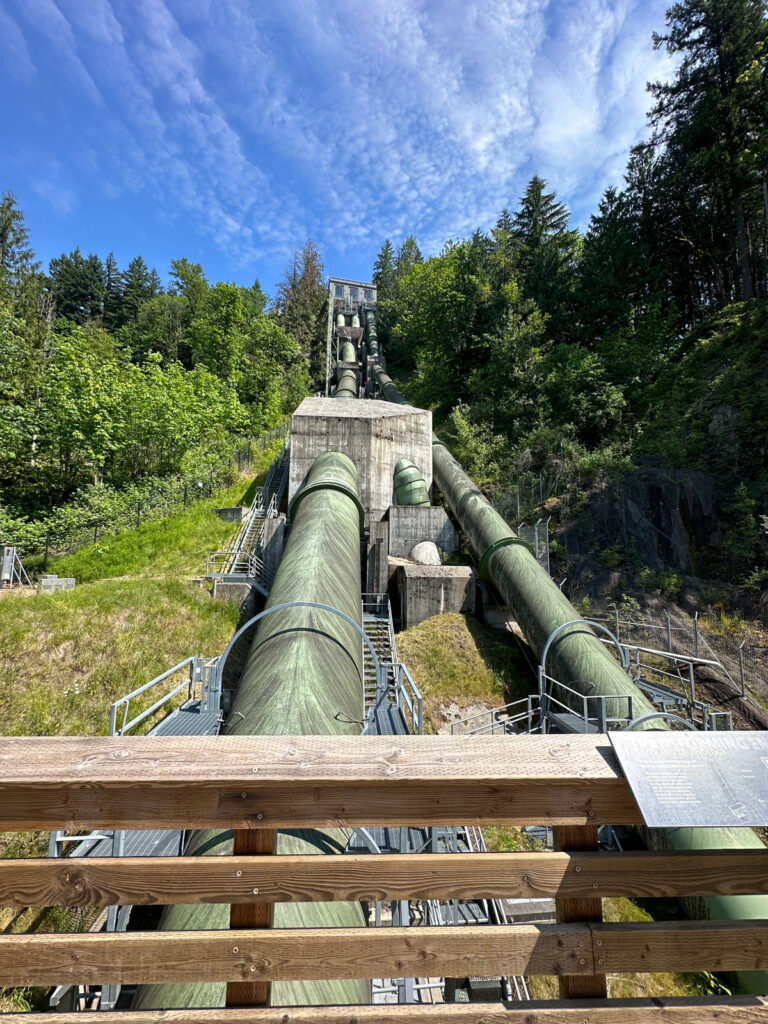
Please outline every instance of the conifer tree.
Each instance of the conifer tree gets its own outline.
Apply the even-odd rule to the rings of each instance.
[[[0,200],[0,298],[5,298],[18,308],[29,298],[30,286],[39,276],[40,264],[35,261],[35,254],[29,243],[29,233],[26,226],[23,212],[18,208],[16,198],[12,192],[6,192]]]
[[[372,282],[377,286],[377,299],[379,303],[393,297],[396,280],[396,265],[394,248],[390,239],[387,237],[379,252],[373,266]]]
[[[91,253],[85,258],[78,247],[68,255],[63,253],[60,257],[51,259],[49,267],[48,288],[54,303],[56,315],[79,324],[84,324],[101,317],[103,313],[106,290],[106,274],[104,266],[98,256]]]
[[[655,146],[664,148],[674,173],[691,173],[707,190],[709,203],[723,208],[717,229],[727,238],[743,299],[754,296],[753,262],[747,212],[748,192],[761,188],[766,179],[766,152],[768,148],[768,107],[765,78],[768,49],[768,21],[763,0],[682,0],[667,11],[667,33],[654,35],[654,44],[681,58],[673,81],[650,84],[649,88],[657,103],[651,114]],[[768,201],[762,213],[768,214]]]

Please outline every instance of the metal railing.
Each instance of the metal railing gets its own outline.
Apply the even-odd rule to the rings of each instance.
[[[187,701],[195,698],[199,682],[202,710],[217,708],[220,695],[215,681],[218,658],[206,659],[200,656],[191,656],[170,669],[110,704],[109,711],[109,736],[122,736],[134,729],[137,725],[152,715],[182,691],[187,690]],[[181,670],[189,665],[188,678],[166,692],[150,706],[129,720],[131,701],[155,687]],[[118,713],[122,707],[122,720],[118,725]]]
[[[423,735],[423,697],[415,682],[404,664],[398,662],[392,664],[396,699],[396,704],[408,726],[411,734],[416,735]]]
[[[542,725],[541,732],[548,732],[553,724],[563,725],[562,716],[576,714],[583,722],[585,727],[584,731],[595,731],[604,733],[612,729],[621,729],[634,718],[633,709],[633,696],[629,694],[582,694],[548,674],[542,674],[544,689],[539,695],[539,707]],[[618,702],[618,713],[609,715],[607,710],[609,702]]]
[[[452,723],[449,728],[452,735],[485,735],[525,733],[532,734],[541,732],[539,699],[537,694],[532,694],[519,700],[481,711]]]

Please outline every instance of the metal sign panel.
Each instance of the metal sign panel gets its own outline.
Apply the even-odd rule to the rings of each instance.
[[[621,766],[647,825],[651,827],[710,826],[768,826],[768,731],[714,732],[618,731],[608,733]]]

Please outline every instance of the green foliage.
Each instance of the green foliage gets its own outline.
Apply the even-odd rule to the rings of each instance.
[[[209,285],[201,266],[186,259],[172,260],[170,291],[163,292],[158,275],[138,256],[122,272],[111,253],[104,264],[96,255],[83,256],[79,249],[52,260],[45,292],[21,213],[10,192],[0,200],[0,363],[4,370],[0,384],[0,525],[5,536],[30,550],[39,547],[47,529],[59,534],[89,517],[112,522],[119,508],[133,508],[158,491],[178,489],[178,475],[214,472],[246,437],[260,434],[284,418],[309,390],[308,364],[298,341],[265,311],[266,299],[257,281],[250,289],[224,283]],[[311,245],[301,253],[311,286],[323,293],[320,259]]]
[[[476,483],[481,487],[486,487],[496,482],[500,473],[498,460],[504,443],[503,438],[492,435],[487,427],[473,423],[468,418],[468,409],[467,405],[458,404],[452,411],[447,421],[444,436],[454,455]]]
[[[282,328],[296,341],[301,358],[309,362],[312,381],[317,389],[325,384],[325,356],[326,334],[325,321],[321,315],[327,294],[323,274],[324,268],[317,248],[309,238],[300,251],[294,252],[293,259],[278,287],[274,310]]]
[[[755,501],[751,496],[745,482],[741,481],[737,486],[732,500],[724,509],[729,521],[723,543],[723,553],[735,566],[746,569],[753,565],[760,536],[760,531],[755,516]]]

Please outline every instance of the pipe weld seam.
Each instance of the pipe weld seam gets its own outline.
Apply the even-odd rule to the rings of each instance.
[[[536,557],[532,546],[527,542],[521,538],[516,536],[508,536],[500,539],[492,543],[484,550],[479,562],[478,571],[481,579],[492,582],[492,577],[489,570],[489,563],[494,553],[501,548],[510,545],[519,545],[525,548],[532,556]]]

